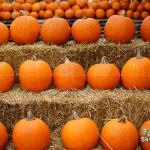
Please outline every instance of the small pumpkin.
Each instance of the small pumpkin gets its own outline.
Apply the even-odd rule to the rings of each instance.
[[[83,17],[83,13],[81,9],[79,9],[75,11],[75,17],[79,19],[81,19]]]
[[[43,23],[42,27],[41,28],[41,35],[42,39],[45,43],[54,44],[61,45],[59,44],[64,44],[69,40],[70,34],[70,27],[68,23],[65,19],[61,18],[51,18],[49,19]]]
[[[137,6],[137,11],[141,12],[145,11],[143,10],[145,9],[143,4],[142,3]]]
[[[70,121],[66,123],[62,130],[62,141],[65,147],[66,148],[72,150],[90,150],[94,148],[98,142],[99,133],[98,128],[95,122],[88,118],[78,118],[76,117],[75,119]]]
[[[0,45],[5,44],[8,42],[9,38],[9,30],[5,24],[1,23],[0,24],[0,34],[1,32],[0,41]]]
[[[11,13],[8,11],[1,11],[1,17],[2,19],[7,21],[11,19]]]
[[[138,136],[138,132],[135,126],[129,121],[124,118],[120,118],[122,119],[112,119],[105,124],[102,129],[101,134],[101,142],[103,149],[108,150],[112,149],[115,150],[135,150],[137,148],[138,144],[138,140],[139,140]]]
[[[19,79],[22,86],[22,87],[28,91],[36,92],[40,92],[44,90],[46,90],[50,87],[52,79],[52,72],[50,67],[45,61],[41,60],[37,60],[35,56],[33,56],[32,60],[27,60],[20,66],[19,71]]]
[[[1,121],[0,124],[0,149],[3,150],[5,149],[8,141],[8,135],[7,130],[5,126]]]
[[[46,4],[47,6],[46,2],[42,1],[40,3],[39,1],[40,9],[41,10],[45,10],[46,8]]]
[[[40,10],[39,13],[39,18],[44,18],[44,15],[45,11],[44,10]]]
[[[150,120],[148,120],[144,122],[141,127],[139,132],[140,140],[140,145],[143,150],[149,150],[150,146]]]
[[[96,64],[90,67],[87,73],[87,78],[88,84],[92,87],[96,89],[103,89],[103,90],[116,88],[120,80],[120,72],[118,68],[113,64],[111,64],[107,63],[105,56],[104,58],[103,56],[100,64]]]
[[[22,9],[27,11],[31,11],[32,9],[32,4],[28,3],[23,3],[22,5]]]
[[[113,8],[116,12],[117,11],[121,9],[121,6],[119,2],[113,2],[112,5],[112,10]]]
[[[32,11],[34,12],[32,12],[29,14],[30,16],[36,18],[37,20],[39,16],[38,12]]]
[[[18,11],[22,9],[20,8],[22,8],[20,3],[14,2],[12,4],[13,10]]]
[[[150,29],[149,31],[150,27],[150,16],[149,16],[147,17],[143,20],[143,21],[141,25],[141,29],[140,30],[142,39],[145,41],[150,41]]]
[[[106,10],[106,17],[109,18],[114,15],[115,15],[115,11],[113,9],[110,9]]]
[[[40,11],[40,4],[38,3],[36,3],[32,5],[32,10],[33,12],[37,12]]]
[[[59,9],[59,8],[55,10],[55,16],[58,17],[63,18],[65,16],[65,12],[61,9]]]
[[[146,2],[148,3],[145,3],[144,7],[146,11],[150,11],[150,2]]]
[[[126,10],[128,10],[129,5],[128,2],[120,1],[120,3],[121,9]]]
[[[10,34],[13,41],[18,44],[31,44],[35,42],[36,42],[37,39],[39,35],[40,29],[40,27],[38,21],[34,18],[30,16],[21,16],[17,18],[12,22],[12,23],[10,27]]]
[[[45,19],[52,18],[53,16],[53,12],[49,10],[46,10],[43,15],[44,20]]]
[[[14,70],[13,69],[8,63],[4,62],[0,62],[0,92],[6,92],[10,90],[13,86],[14,82]]]
[[[72,90],[76,89],[75,90],[84,88],[86,81],[86,75],[82,67],[77,63],[71,62],[68,60],[66,60],[66,62],[57,66],[54,70],[53,75],[54,85],[57,89],[66,90]]]
[[[27,115],[27,118],[25,118],[21,120],[16,123],[13,130],[13,134],[12,138],[13,140],[13,144],[15,148],[15,149],[20,150],[42,150],[47,149],[50,143],[50,132],[48,127],[45,122],[44,123],[41,119],[35,118],[34,118],[30,110]]]
[[[77,0],[76,3],[80,8],[83,8],[87,6],[87,4],[88,0]]]
[[[72,6],[76,5],[76,0],[68,0],[68,1],[71,7]]]
[[[96,12],[96,18],[101,19],[103,19],[105,16],[105,11],[102,9],[97,9]]]
[[[141,14],[141,18],[144,19],[150,15],[150,13],[147,11],[143,11]]]
[[[134,13],[133,10],[127,10],[126,13],[126,17],[133,18]]]
[[[73,9],[69,9],[65,11],[65,17],[68,19],[74,18],[75,14],[74,10]]]
[[[11,16],[13,20],[21,16],[20,12],[18,11],[13,11],[11,15]]]
[[[133,18],[136,19],[140,19],[141,15],[142,14],[138,11],[135,11],[133,14]]]
[[[137,8],[137,3],[134,1],[133,1],[129,3],[129,9],[133,11],[135,11]]]
[[[88,43],[97,42],[99,40],[101,32],[100,24],[97,22],[98,21],[92,18],[87,18],[89,19],[79,19],[74,22],[72,27],[71,29],[71,33],[73,37],[74,40],[78,43]]]
[[[104,35],[107,40],[115,43],[119,43],[124,44],[122,43],[127,43],[131,42],[132,38],[133,39],[135,32],[135,26],[133,20],[127,17],[119,15],[114,15],[110,17],[107,21],[104,28]]]
[[[46,5],[46,9],[51,11],[55,12],[55,11],[57,8],[57,4],[53,2],[50,3]]]
[[[88,18],[94,18],[95,16],[95,10],[92,8],[88,8],[87,10],[86,8],[85,16]]]
[[[64,1],[60,2],[59,6],[62,10],[66,10],[70,8],[70,5],[68,1]]]
[[[123,84],[125,88],[130,89],[149,89],[150,87],[150,69],[146,69],[149,68],[150,68],[150,59],[145,57],[142,57],[139,50],[137,52],[137,56],[130,59],[129,59],[123,67],[121,73],[121,79]]]
[[[9,11],[9,12],[13,10],[13,5],[10,3],[2,3],[1,6],[2,10],[5,11]]]
[[[107,0],[103,0],[99,2],[99,7],[104,10],[106,10],[110,8],[110,5],[108,1]]]

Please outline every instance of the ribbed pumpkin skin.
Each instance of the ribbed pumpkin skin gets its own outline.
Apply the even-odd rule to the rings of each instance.
[[[105,25],[104,31],[104,35],[107,40],[115,43],[127,43],[131,42],[132,38],[133,39],[135,32],[135,26],[133,20],[127,17],[122,16],[118,15],[114,15],[110,17],[107,21]]]
[[[8,141],[8,135],[7,130],[3,123],[0,122],[0,150],[4,150]]]
[[[65,19],[59,18],[50,18],[52,19],[48,19],[45,23],[44,22],[41,28],[41,34],[42,40],[46,43],[52,44],[56,44],[59,45],[64,44],[69,40],[70,34],[70,27],[68,23]]]
[[[125,123],[123,122],[119,122],[119,119],[113,119],[109,121],[104,125],[104,126],[101,133],[101,142],[103,149],[108,150],[110,150],[110,146],[112,150],[136,150],[136,149],[138,145],[138,132],[134,125],[131,122],[127,121]]]
[[[27,91],[38,92],[48,89],[50,87],[52,79],[52,72],[50,66],[45,62],[41,60],[36,61],[28,60],[27,60],[20,66],[19,71],[19,76],[20,82],[23,88],[27,90]]]
[[[62,64],[61,64],[56,67],[53,73],[54,84],[56,88],[63,90],[67,90],[80,89],[84,88],[86,81],[86,77],[85,73],[83,69],[79,64],[71,62],[66,63]]]
[[[63,128],[62,133],[62,140],[65,147],[66,148],[70,150],[91,150],[95,147],[98,142],[99,133],[97,125],[91,120],[87,118],[83,118],[76,120],[72,120],[67,123],[66,124]]]
[[[149,89],[150,87],[150,69],[147,68],[150,68],[150,59],[146,58],[143,57],[142,59],[138,59],[135,57],[130,59],[129,59],[125,65],[124,65],[122,70],[121,73],[121,79],[123,84],[125,88],[130,89],[135,89],[133,88],[140,89]]]
[[[7,43],[9,39],[9,30],[5,24],[1,23],[0,24],[0,35],[1,33],[0,40],[0,45]]]
[[[89,68],[89,69],[87,73],[87,79],[88,83],[92,88],[99,89],[103,89],[103,90],[116,88],[120,80],[120,73],[118,68],[113,64],[96,64]]]
[[[1,62],[0,65],[0,90],[1,92],[5,92],[11,89],[14,83],[14,71],[12,67],[7,63],[5,62]]]
[[[74,40],[78,43],[88,43],[97,42],[99,40],[101,32],[101,29],[99,24],[96,20],[92,18],[87,18],[89,19],[79,19],[76,21],[74,23],[71,29],[71,32]]]
[[[30,16],[22,16],[17,18],[12,22],[12,23],[10,27],[10,34],[13,41],[18,44],[33,44],[37,39],[39,35],[40,29],[40,27],[37,20],[34,18]]]
[[[23,119],[18,122],[15,126],[13,132],[13,137],[12,135],[13,140],[13,144],[16,150],[45,150],[48,146],[50,143],[50,132],[47,125],[41,120],[36,118],[36,119],[29,121],[27,119]]]
[[[139,134],[140,138],[145,137],[149,138],[148,137],[146,134],[145,136],[145,130],[149,131],[150,133],[150,120],[146,121],[142,124],[142,125],[140,129]],[[149,150],[150,146],[150,142],[142,142],[140,139],[140,144],[143,150]]]
[[[150,16],[146,17],[141,25],[141,31],[140,29],[141,33],[141,36],[144,41],[150,41]]]

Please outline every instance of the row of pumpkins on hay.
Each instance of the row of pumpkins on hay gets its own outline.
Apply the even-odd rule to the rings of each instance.
[[[79,90],[85,88],[86,81],[92,88],[102,90],[112,89],[117,87],[121,79],[123,86],[128,89],[150,89],[150,59],[145,57],[141,56],[138,50],[137,56],[133,58],[129,59],[123,67],[121,73],[116,65],[108,63],[106,60],[106,57],[102,57],[101,63],[93,65],[89,69],[86,73],[80,64],[74,62],[70,62],[67,58],[65,63],[59,65],[54,69],[53,74],[49,65],[45,61],[41,60],[37,60],[35,56],[31,60],[27,60],[20,66],[19,71],[19,78],[22,88],[28,91],[33,92],[40,92],[46,90],[50,88],[52,81],[52,77],[53,79],[55,88],[61,90]],[[13,85],[14,81],[14,72],[11,66],[4,62],[0,62],[0,91],[5,92],[11,89]]]
[[[17,18],[12,22],[12,23],[10,27],[10,32],[6,25],[2,23],[0,23],[0,34],[1,32],[0,40],[0,44],[4,44],[8,42],[9,38],[9,33],[11,38],[15,43],[20,44],[33,44],[38,39],[40,34],[42,39],[45,43],[52,44],[58,44],[56,45],[65,44],[70,38],[70,34],[71,34],[74,40],[78,43],[93,43],[98,41],[100,37],[101,33],[101,29],[100,25],[96,20],[92,18],[84,19],[79,19],[74,22],[71,28],[68,23],[65,19],[61,18],[52,18],[48,19],[42,24],[41,29],[38,20],[30,16],[22,16]],[[107,40],[112,42],[119,43],[129,43],[134,38],[135,32],[135,25],[132,19],[129,18],[124,16],[114,15],[107,20],[104,30],[104,35]],[[141,26],[141,36],[144,41],[150,41],[150,16],[149,16],[144,19],[144,20]]]
[[[73,150],[91,150],[97,146],[99,141],[104,150],[136,150],[139,144],[143,150],[149,150],[150,146],[150,120],[144,122],[141,127],[139,133],[135,126],[132,122],[128,121],[126,117],[111,119],[107,122],[105,124],[102,129],[100,133],[98,126],[94,121],[89,118],[80,118],[74,111],[74,119],[69,121],[63,126],[61,134],[63,144],[66,149]],[[38,118],[34,118],[31,112],[32,111],[28,111],[27,118],[22,119],[15,124],[12,135],[13,145],[16,150],[43,150],[47,149],[50,144],[50,130],[45,122]],[[8,135],[7,130],[3,123],[0,123],[0,150],[4,150],[8,140]],[[140,140],[140,145],[139,143]]]
[[[143,2],[136,1],[138,0],[109,0],[111,1],[105,0],[100,0],[102,1],[97,0],[91,1],[93,0],[87,1],[89,0],[71,0],[58,2],[51,2],[47,3],[44,1],[36,3],[34,0],[26,0],[26,2],[25,2],[21,0],[17,0],[17,3],[16,1],[12,3],[7,3],[5,2],[0,4],[0,18],[5,20],[9,20],[14,19],[24,14],[35,17],[36,18],[42,18],[47,19],[56,16],[63,18],[71,19],[74,18],[81,18],[84,16],[90,18],[96,18],[94,17],[101,19],[106,17],[108,18],[116,14],[120,15],[122,14],[122,10],[125,10],[125,14],[126,16],[131,18],[138,19],[142,18],[143,19],[150,15],[150,3],[146,0],[141,1]],[[23,13],[19,10],[24,10],[24,13]]]

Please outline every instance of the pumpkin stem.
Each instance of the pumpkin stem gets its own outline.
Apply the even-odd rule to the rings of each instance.
[[[108,62],[107,61],[107,57],[105,56],[103,56],[101,60],[101,64],[107,64]]]
[[[65,58],[65,63],[70,63],[70,60],[67,58]]]
[[[124,10],[122,10],[121,14],[122,16],[126,16],[126,11]]]
[[[80,117],[78,115],[76,111],[74,111],[72,112],[74,119],[78,120],[76,119],[80,119]]]
[[[119,120],[119,122],[121,122],[126,123],[127,119],[127,117],[126,116],[122,116]]]
[[[19,10],[19,13],[24,16],[27,14],[23,11],[25,10]]]
[[[34,54],[31,59],[34,61],[37,61],[37,56],[38,55]]]
[[[141,59],[142,58],[141,53],[142,52],[138,49],[136,53],[136,57],[137,59]]]
[[[34,120],[34,117],[31,111],[30,110],[27,114],[27,120],[31,121]]]

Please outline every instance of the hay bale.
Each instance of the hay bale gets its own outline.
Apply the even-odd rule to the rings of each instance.
[[[18,69],[21,63],[28,59],[31,59],[32,55],[36,54],[39,59],[42,59],[49,63],[52,68],[53,68],[61,63],[63,63],[66,57],[73,61],[80,63],[85,69],[86,70],[92,65],[96,63],[99,63],[102,56],[107,56],[110,63],[115,63],[120,69],[123,65],[128,59],[134,56],[135,56],[135,50],[140,49],[144,57],[145,56],[150,57],[150,43],[141,41],[142,40],[133,40],[132,43],[128,44],[117,44],[109,43],[103,39],[102,39],[97,42],[98,43],[86,44],[77,44],[72,41],[68,42],[67,44],[62,46],[50,45],[43,44],[42,42],[34,44],[35,45],[29,45],[19,46],[13,43],[9,43],[3,46],[0,46],[0,61],[5,61],[11,64],[15,69],[16,77],[18,74]]]
[[[37,117],[42,118],[49,126],[52,133],[52,138],[51,149],[55,149],[62,150],[61,137],[61,130],[63,126],[68,120],[72,119],[72,111],[74,110],[82,117],[89,117],[93,119],[98,125],[101,130],[104,122],[109,119],[119,117],[126,115],[128,119],[132,121],[137,127],[139,129],[143,121],[149,119],[150,113],[150,91],[127,90],[120,88],[112,90],[100,91],[94,90],[87,86],[86,88],[80,91],[61,92],[57,90],[53,89],[36,94],[28,92],[21,90],[19,86],[15,86],[13,90],[6,93],[0,94],[0,120],[5,123],[7,127],[10,135],[12,133],[12,129],[14,124],[20,119],[25,117],[28,110],[32,110],[33,114]]]

